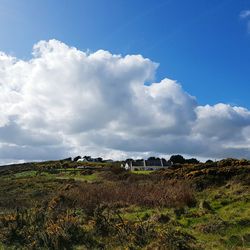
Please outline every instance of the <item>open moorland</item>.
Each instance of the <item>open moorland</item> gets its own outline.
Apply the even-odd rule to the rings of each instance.
[[[121,168],[119,163],[91,163],[64,161],[56,161],[20,164],[0,167],[0,249],[174,249],[250,249],[250,161],[242,160],[227,159],[222,161],[205,163],[174,165],[164,170],[131,172]]]

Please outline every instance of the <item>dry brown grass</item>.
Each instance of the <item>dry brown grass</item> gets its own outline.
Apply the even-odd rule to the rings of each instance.
[[[195,202],[194,193],[190,185],[185,182],[179,181],[163,181],[155,183],[150,181],[142,183],[113,182],[111,183],[79,183],[66,188],[68,190],[63,190],[60,195],[62,203],[82,208],[89,211],[93,211],[98,205],[102,204],[117,205],[122,206],[135,205],[149,207],[182,207],[186,205],[190,205]]]

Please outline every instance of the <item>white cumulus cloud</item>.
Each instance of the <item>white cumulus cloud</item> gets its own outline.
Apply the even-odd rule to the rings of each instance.
[[[124,158],[129,156],[168,155],[175,153],[180,153],[200,157],[250,157],[250,111],[244,108],[223,104],[199,106],[196,98],[185,92],[178,82],[166,78],[158,83],[154,83],[154,76],[159,65],[140,55],[115,55],[103,50],[92,53],[86,53],[56,40],[42,41],[34,45],[32,60],[23,61],[0,52],[0,158],[2,163],[11,158],[12,161],[54,159],[78,154],[118,158]]]

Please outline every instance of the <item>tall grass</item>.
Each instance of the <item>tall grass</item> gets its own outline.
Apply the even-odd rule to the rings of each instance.
[[[67,200],[69,204],[91,211],[100,204],[106,204],[124,206],[135,205],[149,207],[182,207],[187,205],[191,205],[195,202],[194,193],[189,184],[179,181],[161,181],[157,183],[149,181],[148,182],[138,183],[117,182],[93,183],[80,183],[64,190],[61,194],[64,200]]]

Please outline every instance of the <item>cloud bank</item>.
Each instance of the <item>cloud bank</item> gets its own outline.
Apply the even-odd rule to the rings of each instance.
[[[242,107],[235,107],[222,103],[214,105],[200,106],[195,98],[183,90],[180,84],[175,81],[166,78],[158,83],[154,83],[154,78],[158,65],[150,60],[139,55],[114,55],[107,51],[102,50],[92,53],[86,53],[56,40],[41,41],[34,45],[32,59],[26,61],[15,58],[0,52],[0,162],[8,161],[57,159],[78,154],[118,158],[154,155],[168,155],[177,153],[199,157],[216,158],[229,157],[250,157],[250,111]]]

